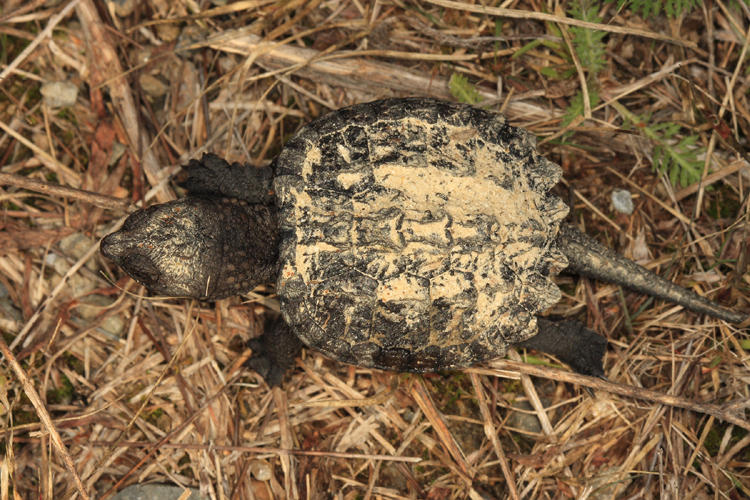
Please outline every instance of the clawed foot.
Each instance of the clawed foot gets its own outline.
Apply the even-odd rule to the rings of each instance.
[[[592,330],[585,327],[581,322],[573,320],[565,320],[553,321],[543,318],[538,318],[538,334],[529,339],[514,346],[525,348],[531,348],[554,355],[580,374],[604,378],[603,359],[607,343],[606,339]]]
[[[265,332],[262,336],[252,340],[247,343],[253,352],[251,357],[244,365],[255,371],[265,379],[270,387],[280,386],[287,371],[293,364],[295,359],[299,354],[303,344],[282,319],[278,318],[266,325]]]
[[[192,195],[201,195],[220,196],[244,200],[250,203],[268,204],[273,202],[271,187],[273,173],[271,169],[267,167],[261,168],[235,163],[230,164],[223,159],[213,154],[204,154],[200,160],[193,159],[183,168],[183,172],[178,177],[178,184],[185,189]]]

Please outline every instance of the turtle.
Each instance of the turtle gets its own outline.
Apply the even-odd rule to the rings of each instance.
[[[473,106],[429,98],[388,98],[342,108],[312,121],[291,137],[268,168],[227,162],[212,153],[187,163],[180,184],[187,192],[186,197],[131,213],[119,230],[102,239],[100,252],[155,294],[211,301],[250,291],[259,284],[275,282],[282,316],[251,344],[254,353],[248,363],[272,385],[279,385],[303,344],[344,363],[387,370],[425,372],[458,369],[504,356],[509,346],[532,347],[553,354],[580,373],[602,377],[606,339],[577,320],[543,316],[562,296],[553,278],[564,270],[623,286],[735,324],[748,318],[664,279],[607,248],[566,222],[569,207],[551,191],[561,178],[561,168],[538,153],[534,135],[510,124],[502,114]]]

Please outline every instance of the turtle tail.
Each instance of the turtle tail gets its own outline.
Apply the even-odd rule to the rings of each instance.
[[[635,291],[675,303],[695,312],[702,313],[733,323],[740,323],[747,320],[750,316],[727,309],[691,291],[662,278],[641,266],[603,246],[574,227],[563,223],[559,232],[558,241],[559,247],[569,260],[568,270],[581,275],[602,281],[617,284]]]

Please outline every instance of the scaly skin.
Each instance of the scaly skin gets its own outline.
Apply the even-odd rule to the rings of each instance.
[[[105,237],[100,244],[101,252],[155,294],[173,297],[188,297],[204,300],[215,300],[247,292],[259,284],[275,281],[278,270],[278,224],[276,210],[273,206],[254,204],[241,200],[213,196],[197,195],[154,206],[135,212],[126,220],[121,229]]]
[[[212,300],[247,292],[261,283],[276,282],[287,324],[276,323],[260,341],[265,353],[251,362],[271,384],[278,384],[300,345],[295,336],[341,361],[403,371],[429,371],[462,367],[504,355],[507,346],[518,343],[553,354],[583,374],[601,375],[605,341],[577,321],[554,322],[537,316],[560,296],[551,279],[567,263],[571,271],[627,287],[735,323],[746,321],[747,315],[731,311],[663,279],[607,249],[568,225],[559,225],[568,209],[549,190],[561,174],[559,167],[540,156],[529,133],[508,124],[501,116],[467,106],[428,99],[393,99],[350,107],[315,120],[288,142],[272,169],[229,164],[211,154],[186,166],[188,197],[131,214],[121,229],[103,239],[100,251],[155,294]]]
[[[707,314],[731,323],[740,323],[748,319],[747,315],[727,309],[691,291],[662,278],[632,261],[612,251],[570,225],[562,225],[557,244],[568,258],[569,264],[567,269],[574,273],[601,281],[617,284],[638,292],[678,304],[694,312]]]
[[[101,244],[101,252],[155,294],[209,300],[214,300],[247,292],[259,284],[275,281],[278,271],[276,248],[278,244],[278,226],[275,207],[201,195],[143,209],[131,215],[120,230],[105,237]],[[572,227],[564,226],[559,237],[560,247],[569,258],[572,270],[594,278],[615,283],[651,295],[678,303],[691,310],[716,316],[731,322],[743,321],[747,316],[729,310],[655,275],[649,271],[603,247]],[[554,355],[580,373],[603,377],[602,359],[607,341],[577,321],[553,321],[538,317],[539,334],[517,345],[526,348],[532,348]],[[281,318],[271,324],[267,333],[251,345],[255,353],[247,365],[262,375],[270,385],[279,385],[302,345]],[[592,269],[591,262],[605,262],[604,266]],[[224,244],[235,246],[233,251],[224,252]]]

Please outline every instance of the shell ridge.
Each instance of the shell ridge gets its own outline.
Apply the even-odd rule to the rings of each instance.
[[[358,105],[316,120],[295,135],[297,151],[279,157],[283,172],[295,172],[298,178],[282,177],[275,182],[284,234],[278,292],[296,311],[289,314],[290,324],[306,343],[338,359],[374,367],[418,371],[464,366],[505,354],[506,345],[529,337],[536,332],[536,315],[558,300],[560,293],[552,278],[566,263],[554,240],[566,211],[561,201],[547,191],[561,178],[561,168],[537,154],[532,134],[509,125],[503,116],[465,106],[424,99],[402,99]]]

